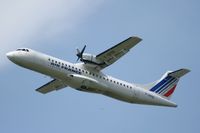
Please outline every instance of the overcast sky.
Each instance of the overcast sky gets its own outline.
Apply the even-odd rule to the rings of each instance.
[[[116,1],[112,0],[108,1],[98,0],[54,0],[50,1],[46,0],[11,0],[9,1],[0,1],[0,67],[1,76],[0,81],[1,85],[0,102],[0,132],[5,133],[11,133],[15,132],[26,133],[42,133],[46,132],[50,133],[61,132],[94,132],[98,133],[107,132],[123,133],[144,132],[161,132],[165,133],[174,132],[179,132],[186,133],[199,131],[200,115],[199,95],[200,91],[198,83],[200,71],[200,63],[198,57],[200,57],[200,13],[200,2],[197,0],[171,0],[167,1],[157,0],[150,1],[138,0],[120,0]],[[49,77],[33,72],[15,65],[6,58],[5,54],[19,47],[27,47],[72,62],[76,62],[76,47],[82,48],[85,44],[87,45],[86,52],[96,54],[101,52],[133,35],[141,37],[143,40],[126,55],[114,64],[105,69],[104,72],[113,76],[130,82],[141,83],[147,83],[157,80],[164,73],[168,70],[176,70],[182,68],[186,68],[191,69],[191,72],[182,78],[171,100],[178,104],[178,108],[171,108],[141,105],[131,104],[123,102],[100,95],[80,92],[68,87],[68,88],[45,95],[38,94],[35,89],[50,81]]]

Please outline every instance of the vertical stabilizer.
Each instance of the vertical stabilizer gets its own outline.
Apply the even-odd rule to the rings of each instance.
[[[179,70],[171,72],[171,71],[166,72],[162,77],[153,87],[149,88],[149,90],[158,94],[165,98],[170,99],[170,98],[172,95],[175,89],[180,78],[189,72],[191,71],[187,69],[179,69]]]

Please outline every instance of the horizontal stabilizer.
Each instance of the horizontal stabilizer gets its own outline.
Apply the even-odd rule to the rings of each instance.
[[[191,71],[187,69],[180,69],[178,70],[170,73],[167,75],[177,78],[179,78],[183,76],[189,72]]]

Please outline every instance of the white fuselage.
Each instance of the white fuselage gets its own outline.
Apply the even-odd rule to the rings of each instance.
[[[78,63],[74,64],[54,57],[28,49],[28,51],[17,51],[9,52],[7,55],[10,60],[16,64],[31,70],[47,75],[55,79],[59,79],[65,84],[71,87],[81,91],[96,93],[102,94],[119,100],[124,101],[131,103],[146,104],[154,105],[171,106],[176,106],[175,104],[150,91],[147,90],[131,83],[126,82],[112,77],[94,69],[90,69],[85,67],[84,63]],[[84,79],[94,80],[96,82],[90,82]]]

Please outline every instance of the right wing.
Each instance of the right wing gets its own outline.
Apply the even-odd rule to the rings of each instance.
[[[67,85],[66,85],[61,81],[57,79],[55,79],[51,81],[37,89],[35,90],[41,93],[45,94],[52,91],[61,89],[67,87]]]
[[[96,56],[96,59],[101,61],[102,63],[100,64],[100,68],[102,69],[112,64],[117,61],[117,60],[123,56],[133,47],[142,40],[141,38],[137,37],[133,37],[135,36],[131,37],[130,37],[122,42],[118,44],[103,52]]]

